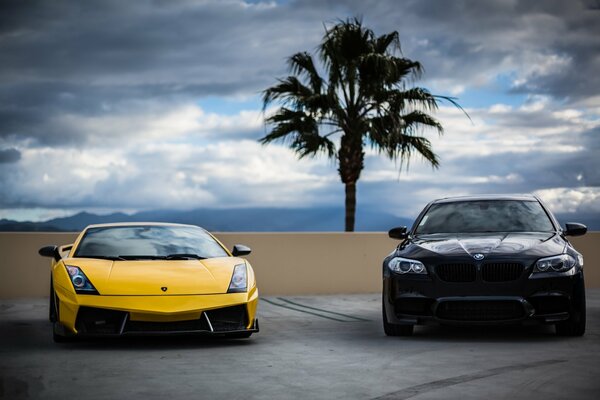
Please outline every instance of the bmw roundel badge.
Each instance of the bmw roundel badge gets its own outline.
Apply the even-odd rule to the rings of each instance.
[[[169,289],[166,287],[161,287],[161,289],[164,293],[165,292]]]
[[[480,253],[477,253],[473,255],[473,258],[478,261],[483,259],[484,257],[484,255]]]

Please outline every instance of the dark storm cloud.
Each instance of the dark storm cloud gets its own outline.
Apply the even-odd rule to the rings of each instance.
[[[517,75],[526,73],[526,82],[517,82],[515,91],[528,94],[543,93],[563,99],[577,100],[583,97],[596,95],[600,86],[600,60],[597,56],[600,50],[600,11],[591,7],[594,2],[554,0],[541,2],[532,0],[510,1],[498,0],[488,1],[464,0],[441,2],[434,0],[421,0],[404,2],[382,2],[370,13],[368,5],[364,6],[366,19],[387,30],[399,29],[408,55],[424,62],[428,79],[452,79],[469,82],[482,74],[513,72]],[[418,39],[427,41],[418,44]],[[516,71],[502,70],[512,68]]]
[[[323,34],[323,24],[358,15],[379,34],[399,29],[405,56],[421,61],[426,69],[424,85],[445,93],[453,87],[476,88],[487,87],[499,94],[510,92],[549,96],[548,112],[521,112],[515,107],[511,112],[485,116],[488,123],[509,134],[528,128],[531,133],[558,125],[577,128],[551,115],[563,107],[580,108],[589,124],[600,88],[600,12],[585,1],[511,1],[357,0],[323,1],[319,0],[248,4],[241,1],[143,0],[36,1],[8,0],[0,1],[0,150],[0,160],[8,160],[0,170],[0,187],[15,189],[0,193],[0,206],[102,206],[125,207],[186,206],[212,201],[224,206],[260,201],[264,193],[276,192],[285,206],[300,193],[310,192],[303,205],[342,200],[343,192],[338,181],[310,189],[290,182],[245,183],[242,189],[231,173],[216,176],[200,183],[185,180],[178,186],[185,195],[161,198],[146,188],[172,185],[177,171],[190,175],[204,165],[181,160],[170,162],[170,152],[149,156],[135,155],[134,132],[144,120],[195,105],[205,97],[254,96],[286,72],[285,58],[297,51],[314,50]],[[472,183],[430,180],[405,182],[361,182],[359,202],[383,203],[382,198],[390,199],[420,191],[424,202],[434,186],[438,193],[530,191],[542,188],[600,185],[599,129],[577,134],[563,138],[557,145],[573,144],[581,149],[571,152],[545,148],[513,153],[500,149],[495,154],[470,155],[443,163],[442,177],[518,175],[519,179]],[[264,133],[247,118],[215,123],[214,133],[189,123],[200,118],[193,113],[185,113],[143,128],[165,131],[164,137],[149,135],[147,141],[161,144],[182,120],[204,136],[187,146],[201,148],[205,141],[255,139]],[[204,152],[196,157],[207,165],[217,163],[223,169],[239,161],[214,159]],[[98,163],[101,157],[114,154],[118,147],[125,162],[110,160]],[[306,182],[335,173],[333,166],[326,172],[312,172]],[[61,193],[52,189],[59,179],[73,184]],[[260,164],[248,163],[242,168],[253,173],[262,173]],[[71,162],[68,169],[48,148]],[[498,85],[498,77],[515,83]],[[238,156],[241,163],[250,155],[242,152]],[[176,131],[182,133],[187,133],[187,124]],[[226,146],[217,151],[223,154],[230,151]],[[89,154],[76,158],[84,150],[91,150]],[[200,122],[213,123],[210,116]]]
[[[286,42],[293,45],[298,30],[293,27],[286,31],[288,38],[276,34],[262,25],[282,31],[281,10],[254,6],[244,7],[242,2],[219,2],[149,1],[129,2],[103,1],[72,2],[74,1],[40,2],[33,7],[0,10],[3,19],[0,23],[9,27],[2,33],[3,61],[3,74],[5,78],[28,79],[34,81],[60,81],[112,85],[156,84],[161,83],[172,84],[199,85],[236,83],[238,92],[255,86],[254,76],[270,77],[281,69],[281,64],[271,66],[271,50]],[[240,64],[241,59],[251,63]]]
[[[179,1],[155,1],[127,2],[102,0],[82,3],[69,1],[45,2],[8,1],[0,3],[0,78],[2,85],[0,92],[0,137],[33,138],[41,143],[54,145],[85,140],[85,132],[68,133],[68,129],[45,124],[48,119],[64,114],[93,115],[123,110],[123,103],[140,100],[165,104],[189,101],[205,96],[255,95],[285,69],[284,58],[292,50],[299,50],[307,35],[302,24],[287,27],[282,9],[258,5],[248,6],[241,2],[223,2],[203,3]],[[313,24],[315,32],[322,30],[319,24]]]
[[[125,2],[115,0],[77,1],[33,1],[7,0],[0,4],[0,120],[0,137],[35,138],[39,143],[52,145],[85,141],[85,132],[69,132],[68,128],[44,123],[50,118],[62,114],[100,114],[123,109],[123,101],[142,99],[168,103],[215,95],[255,95],[285,72],[284,58],[296,51],[314,49],[323,33],[322,23],[353,15],[363,15],[366,23],[380,33],[399,29],[407,56],[424,61],[427,79],[453,81],[458,85],[480,84],[481,77],[505,63],[507,68],[524,68],[540,62],[539,56],[557,56],[569,65],[534,69],[518,83],[513,90],[528,93],[542,93],[573,99],[596,94],[600,85],[599,69],[600,32],[599,13],[583,1],[454,1],[450,2],[428,1],[299,1],[273,6],[266,3],[248,4],[238,1],[205,2],[181,1],[148,1]]]
[[[90,138],[89,133],[79,127],[54,121],[58,116],[73,115],[84,117],[105,117],[129,114],[151,110],[167,110],[169,106],[182,104],[195,96],[222,95],[226,93],[233,94],[237,89],[236,85],[229,83],[183,84],[173,84],[105,85],[88,85],[76,83],[54,81],[37,83],[7,84],[0,91],[0,138],[12,139],[27,138],[34,139],[33,146],[50,146],[81,145],[87,143]]]
[[[12,148],[7,148],[9,149],[0,149],[0,164],[7,163],[14,163],[19,161],[21,157],[21,153],[16,149]]]

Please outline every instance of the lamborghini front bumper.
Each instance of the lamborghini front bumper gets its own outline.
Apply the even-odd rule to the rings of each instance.
[[[58,299],[58,316],[57,333],[64,335],[91,336],[106,336],[197,333],[212,334],[258,332],[256,313],[258,301],[258,292],[255,287],[247,293],[239,293],[200,295],[192,295],[124,296],[78,295],[60,287],[55,287]]]

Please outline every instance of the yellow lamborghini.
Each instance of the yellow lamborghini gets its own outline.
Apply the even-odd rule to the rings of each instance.
[[[38,251],[40,255],[52,258],[49,320],[54,323],[53,336],[55,341],[62,342],[78,337],[187,333],[212,334],[245,339],[259,330],[256,315],[258,296],[254,272],[248,261],[238,257],[250,254],[250,248],[236,244],[230,253],[211,233],[197,226],[159,223],[122,223],[87,226],[73,244],[62,246],[45,246]]]

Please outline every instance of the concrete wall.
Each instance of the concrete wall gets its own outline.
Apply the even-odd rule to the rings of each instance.
[[[221,233],[216,236],[230,248],[233,244],[240,243],[250,246],[254,252],[248,257],[255,270],[261,294],[270,295],[356,293],[377,292],[381,290],[381,260],[392,251],[397,241],[388,238],[386,233]],[[49,260],[38,255],[37,250],[45,244],[71,244],[78,234],[70,233],[0,233],[0,298],[29,297],[46,296],[49,289]],[[584,255],[587,287],[600,287],[600,232],[592,232],[584,236],[571,239],[575,246]]]

